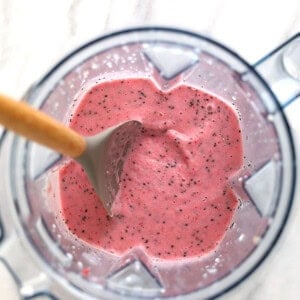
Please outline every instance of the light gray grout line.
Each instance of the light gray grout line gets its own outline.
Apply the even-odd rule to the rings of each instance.
[[[134,9],[134,16],[142,15],[141,16],[141,20],[139,21],[149,21],[151,17],[153,4],[155,0],[137,0],[137,2]]]
[[[265,279],[262,284],[262,282],[258,282],[255,286],[256,287],[252,287],[250,291],[248,293],[246,300],[254,300],[258,299],[257,296],[257,294],[261,293],[261,289],[264,283],[265,283]]]
[[[0,47],[0,62],[2,67],[6,64],[7,58],[6,60],[7,52],[7,47],[9,39],[9,34],[10,22],[9,13],[10,15],[10,10],[9,5],[10,7],[13,0],[11,1],[0,1],[0,15],[2,18],[4,27],[0,32],[1,33],[0,38],[0,45],[5,45],[5,47]]]
[[[296,29],[299,34],[300,30],[300,25],[299,19],[300,13],[300,6],[299,4],[298,8],[294,14],[292,21],[291,21],[289,26],[288,29],[286,29],[282,39],[283,42],[288,39],[293,35],[295,34],[294,30],[296,26],[298,20],[299,26],[299,28],[297,29]],[[300,5],[300,2],[299,3]]]
[[[9,1],[2,1],[4,0],[0,1],[2,4],[3,9],[2,11],[4,18],[5,22],[8,22],[8,24],[10,20],[9,20],[10,18],[8,17],[10,10],[10,9],[12,5],[13,0]]]
[[[205,30],[205,33],[209,35],[209,36],[213,36],[213,32],[215,29],[217,24],[217,20],[218,20],[220,15],[221,13],[222,15],[225,4],[225,2],[227,1],[219,0],[216,9],[210,18],[209,22]]]
[[[72,1],[69,8],[68,13],[68,18],[69,32],[71,37],[75,36],[77,32],[77,27],[76,18],[75,14],[81,1],[82,0],[72,0]]]
[[[110,28],[110,23],[112,10],[111,8],[113,7],[113,3],[115,2],[114,0],[110,0],[109,6],[108,9],[107,16],[104,23],[104,28],[102,29],[106,30]]]

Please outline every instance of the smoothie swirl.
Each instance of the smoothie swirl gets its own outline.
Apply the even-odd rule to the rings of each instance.
[[[243,160],[241,133],[238,117],[234,109],[222,100],[202,90],[181,84],[168,92],[162,92],[151,80],[139,78],[107,81],[93,86],[81,99],[71,118],[70,127],[86,136],[95,134],[109,127],[130,119],[140,119],[143,124],[142,132],[136,139],[128,154],[123,170],[119,192],[113,207],[114,217],[110,218],[106,213],[80,165],[73,161],[68,162],[60,169],[59,178],[62,217],[70,231],[79,238],[92,245],[110,252],[120,255],[137,246],[143,247],[151,257],[163,259],[181,259],[204,255],[217,247],[231,223],[238,201],[229,184],[229,178],[241,168]]]

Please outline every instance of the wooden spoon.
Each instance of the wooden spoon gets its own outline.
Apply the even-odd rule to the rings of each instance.
[[[84,137],[45,114],[31,107],[26,102],[16,100],[0,94],[0,123],[9,130],[54,150],[64,155],[69,156],[79,162],[85,170],[104,207],[109,215],[113,216],[111,208],[117,194],[122,170],[125,157],[130,147],[141,127],[141,122],[133,119],[109,128],[98,134],[90,137]]]

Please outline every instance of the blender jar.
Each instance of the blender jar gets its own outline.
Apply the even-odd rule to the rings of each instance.
[[[62,299],[144,299],[178,297],[178,299],[200,299],[214,297],[223,293],[243,280],[259,265],[272,249],[284,226],[292,203],[296,180],[295,156],[293,141],[283,107],[295,99],[300,90],[296,65],[295,46],[299,46],[299,34],[276,49],[253,67],[236,54],[224,46],[204,36],[176,29],[151,27],[131,29],[100,37],[76,50],[61,61],[39,82],[32,86],[24,98],[34,106],[60,121],[67,123],[75,100],[93,84],[116,78],[142,77],[153,79],[164,92],[181,83],[213,93],[237,110],[242,131],[244,154],[243,167],[228,181],[240,201],[233,222],[218,247],[210,253],[199,258],[175,261],[153,260],[139,248],[133,249],[121,256],[110,254],[86,244],[70,234],[58,214],[60,208],[57,193],[57,176],[59,165],[67,159],[51,151],[7,132],[2,133],[0,164],[2,173],[0,205],[1,235],[0,259],[16,280],[21,296],[26,297],[41,295]]]

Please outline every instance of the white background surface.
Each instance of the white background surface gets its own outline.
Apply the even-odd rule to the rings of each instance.
[[[186,28],[213,37],[233,49],[252,64],[265,54],[300,30],[300,0],[254,0],[250,1],[230,0],[209,0],[205,1],[187,0],[143,0],[51,0],[0,0],[0,91],[19,98],[32,83],[38,79],[55,63],[71,50],[85,42],[106,32],[130,26],[143,25],[166,25]],[[287,226],[282,237],[272,253],[259,269],[246,281],[228,294],[221,299],[247,299],[251,300],[270,299],[300,299],[300,208],[299,199],[295,199],[295,203]],[[12,290],[0,273],[0,300],[17,299]],[[288,109],[294,116],[292,127],[300,132],[299,118],[300,114],[300,103],[296,103]]]

